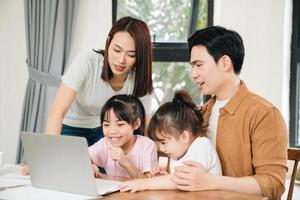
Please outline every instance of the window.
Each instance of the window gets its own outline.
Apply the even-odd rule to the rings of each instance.
[[[153,76],[154,94],[159,104],[172,98],[175,90],[184,89],[188,91],[192,96],[195,102],[200,103],[203,101],[203,97],[190,76],[189,55],[187,44],[187,39],[190,34],[196,30],[212,24],[212,16],[213,1],[209,0],[150,0],[146,1],[142,0],[113,0],[113,21],[124,16],[130,16],[141,19],[147,23],[150,29],[152,38],[153,52]]]
[[[292,43],[291,52],[292,50],[291,61],[291,71],[290,92],[290,136],[289,140],[290,142],[290,146],[295,147],[300,147],[300,1],[296,0],[294,0],[293,3],[293,24]]]

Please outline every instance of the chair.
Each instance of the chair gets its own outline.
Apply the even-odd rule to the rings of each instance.
[[[294,185],[296,177],[296,174],[298,163],[300,160],[300,149],[298,148],[288,148],[288,160],[293,160],[294,162],[294,163],[291,179],[289,187],[288,196],[287,200],[292,200]]]

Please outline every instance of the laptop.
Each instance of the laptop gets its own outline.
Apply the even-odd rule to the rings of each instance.
[[[25,158],[29,167],[31,183],[34,187],[53,190],[97,197],[110,193],[118,191],[119,182],[110,180],[98,179],[94,178],[94,175],[88,150],[88,147],[86,139],[82,137],[48,135],[44,134],[23,132],[21,135],[21,139],[24,150]]]

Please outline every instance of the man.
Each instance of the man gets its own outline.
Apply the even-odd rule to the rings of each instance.
[[[239,77],[243,62],[244,56],[244,48],[242,39],[237,32],[218,26],[215,26],[196,31],[188,40],[189,50],[191,55],[190,62],[192,66],[192,77],[204,95],[212,95],[212,97],[203,107],[205,122],[208,125],[209,135],[215,144],[222,166],[223,176],[215,176],[210,174],[198,163],[191,161],[186,162],[184,166],[177,167],[172,180],[178,185],[178,189],[189,191],[195,191],[219,189],[266,196],[272,199],[279,199],[283,193],[287,167],[286,168],[287,156],[287,130],[283,119],[279,111],[273,105],[263,98],[249,91],[244,83]]]

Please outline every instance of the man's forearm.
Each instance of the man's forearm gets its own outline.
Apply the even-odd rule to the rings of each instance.
[[[262,195],[262,192],[260,187],[256,181],[254,177],[246,176],[248,177],[237,177],[219,176],[215,176],[212,181],[213,181],[213,189],[226,190],[228,190],[243,193],[254,194],[258,195]]]
[[[152,183],[148,185],[151,187],[147,189],[154,190],[158,190],[156,189],[165,190],[170,189],[174,189],[178,188],[175,186],[177,186],[171,179],[171,175],[161,175],[163,176],[158,176],[150,178],[149,177],[149,181]]]

